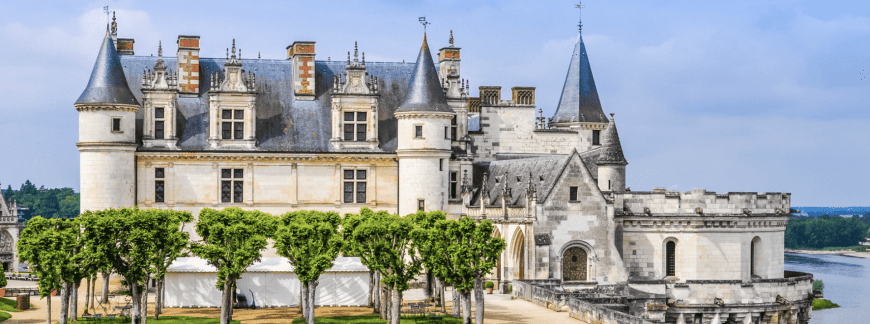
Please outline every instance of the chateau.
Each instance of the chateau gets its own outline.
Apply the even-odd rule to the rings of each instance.
[[[365,62],[365,44],[354,44],[345,61],[322,60],[326,53],[318,53],[315,41],[296,41],[286,47],[286,59],[241,58],[242,40],[218,45],[194,35],[178,35],[175,57],[165,56],[161,45],[156,56],[134,56],[134,39],[118,38],[115,22],[102,43],[90,80],[74,106],[79,110],[82,211],[135,206],[189,211],[195,215],[203,208],[239,207],[277,215],[294,210],[319,210],[355,214],[363,207],[406,215],[418,211],[442,210],[451,218],[491,219],[508,245],[491,278],[504,293],[512,286],[514,295],[586,319],[592,314],[621,323],[808,323],[811,313],[812,275],[784,271],[783,236],[790,214],[790,193],[689,191],[632,191],[626,187],[627,161],[623,153],[613,111],[605,111],[599,99],[583,38],[578,36],[555,115],[545,119],[535,104],[535,87],[513,87],[503,95],[501,87],[479,86],[476,96],[461,75],[461,51],[452,38],[433,55],[425,34],[416,62]],[[200,58],[201,46],[229,47],[226,57]]]

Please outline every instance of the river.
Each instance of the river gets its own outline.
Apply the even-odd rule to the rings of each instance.
[[[870,323],[870,280],[870,258],[858,258],[836,255],[816,255],[785,253],[785,270],[805,272],[813,274],[815,280],[822,280],[824,284],[824,298],[829,300],[841,306],[840,308],[813,311],[810,324],[831,324]]]

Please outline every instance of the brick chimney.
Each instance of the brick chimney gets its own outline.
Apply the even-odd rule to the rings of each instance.
[[[178,85],[180,94],[199,94],[200,84],[199,58],[200,42],[200,36],[196,36],[178,35],[177,65]]]
[[[117,38],[117,51],[119,55],[134,55],[134,39],[130,38]]]
[[[315,41],[297,41],[287,47],[288,55],[288,60],[292,60],[293,76],[293,81],[295,98],[299,100],[315,100],[315,88],[316,84],[315,75]]]

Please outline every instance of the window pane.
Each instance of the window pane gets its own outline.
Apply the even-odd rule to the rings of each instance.
[[[221,178],[231,178],[231,169],[222,169]]]
[[[239,179],[243,178],[243,169],[233,169],[234,176],[233,177],[237,179]]]
[[[356,173],[356,179],[359,180],[365,180],[366,178],[366,170],[357,170]]]
[[[366,124],[358,124],[356,125],[357,135],[357,141],[365,141],[366,139]]]
[[[354,130],[354,125],[352,124],[345,124],[344,127],[344,140],[347,141],[351,141],[353,140]]]
[[[450,180],[453,181],[457,181],[458,179],[458,172],[451,172],[450,175]]]
[[[232,110],[223,110],[222,113],[222,118],[225,119],[232,119]]]
[[[451,133],[451,137],[450,139],[455,141],[456,139],[457,141],[457,128],[456,126],[452,126]]]
[[[354,113],[352,112],[345,112],[344,115],[344,121],[354,121]]]
[[[234,119],[241,120],[245,119],[244,118],[244,110],[235,110],[234,113]]]
[[[446,125],[444,128],[444,137],[445,139],[449,139],[449,129]]]
[[[415,126],[415,136],[418,137],[422,137],[422,126]]]
[[[235,122],[234,125],[234,138],[237,139],[243,139],[243,132],[244,128],[243,125],[245,123],[241,122]]]
[[[451,199],[455,199],[457,196],[457,183],[455,182],[451,182],[450,185],[450,197]]]
[[[164,202],[164,181],[155,181],[155,202]]]
[[[344,179],[354,179],[354,170],[345,170],[344,173]]]
[[[234,201],[235,203],[239,203],[243,202],[243,181],[233,181],[234,189],[233,187]]]
[[[457,125],[457,117],[455,116],[453,117],[452,117],[451,121],[451,125],[455,125],[453,126]]]
[[[423,211],[424,211],[424,200],[418,200],[418,210]]]
[[[155,178],[162,179],[160,178],[164,178],[164,168],[155,168]]]
[[[221,138],[224,139],[231,139],[232,126],[232,122],[223,122],[222,125],[222,134]]]
[[[570,201],[577,201],[578,189],[578,187],[570,187],[570,191],[569,198]]]
[[[598,130],[593,130],[593,145],[599,145],[600,143],[600,131]]]
[[[365,203],[366,195],[366,182],[357,182],[357,195],[356,202],[359,203]]]
[[[158,118],[160,119],[164,118],[164,108],[155,108],[155,114],[154,118]]]
[[[352,182],[344,182],[344,195],[343,199],[344,203],[352,203],[353,201],[353,189],[354,183]]]
[[[365,112],[357,112],[356,115],[357,119],[355,119],[359,122],[366,122],[367,120],[367,113]]]
[[[120,131],[120,118],[113,118],[112,121],[112,130],[115,131]]]
[[[155,139],[163,139],[164,137],[164,121],[156,121],[155,124],[155,136],[154,134]]]
[[[224,202],[230,202],[231,200],[231,181],[221,181],[221,201]]]

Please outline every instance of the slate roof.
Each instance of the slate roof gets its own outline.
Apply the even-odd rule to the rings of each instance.
[[[333,77],[345,71],[346,63],[342,61],[315,61],[315,101],[296,100],[294,96],[292,74],[292,61],[268,59],[241,59],[244,71],[256,73],[258,83],[256,133],[259,151],[290,152],[330,152],[329,140],[332,133],[331,124],[331,90]],[[366,62],[367,72],[378,77],[380,91],[378,135],[380,144],[378,151],[364,150],[360,152],[395,152],[397,145],[397,122],[394,113],[408,92],[408,80],[414,70],[414,63],[392,62]],[[200,95],[196,97],[178,97],[176,129],[180,148],[184,151],[206,151],[208,146],[208,98],[209,82],[201,82]],[[157,56],[125,56],[120,58],[128,82],[136,98],[140,100],[143,70],[153,69]],[[200,58],[200,75],[207,75],[223,68],[226,58]],[[137,142],[141,144],[143,109],[137,113]],[[177,65],[177,58],[164,57],[165,64],[173,70]]]
[[[87,86],[75,103],[76,104],[118,104],[139,105],[139,102],[131,90],[125,77],[118,54],[108,31],[107,31],[104,38]]]
[[[601,153],[597,159],[597,164],[616,164],[627,165],[628,163],[625,159],[619,138],[614,119],[611,118],[608,125],[603,132],[602,137]]]
[[[552,119],[552,123],[585,122],[599,122],[603,123],[608,121],[603,112],[593,77],[588,57],[581,34],[577,42],[572,56],[560,99],[557,109]]]
[[[446,98],[431,55],[425,34],[424,38],[409,84],[409,90],[404,100],[396,112],[419,112],[421,111],[455,113],[447,104]]]

